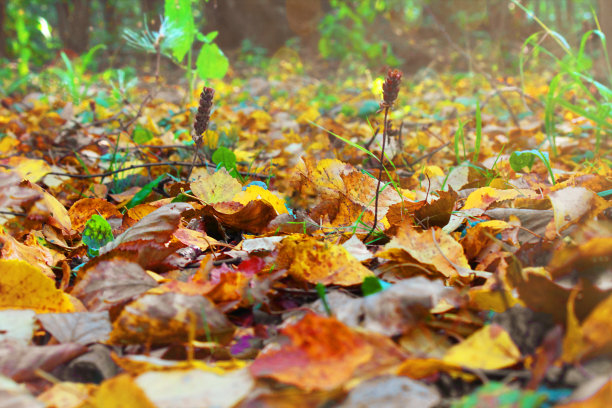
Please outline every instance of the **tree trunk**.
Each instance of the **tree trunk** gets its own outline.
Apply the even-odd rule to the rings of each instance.
[[[600,22],[603,33],[605,34],[606,40],[608,57],[612,59],[612,1],[608,0],[599,0],[599,9],[598,18]]]
[[[89,28],[91,9],[89,0],[59,0],[56,4],[57,15],[58,19],[58,32],[64,48],[67,48],[78,53],[83,53],[88,49],[89,33]]]
[[[101,0],[100,2],[102,6],[102,11],[104,18],[104,22],[107,33],[108,32],[116,45],[117,40],[117,22],[118,22],[116,10],[116,0]]]
[[[164,14],[164,10],[163,3],[159,0],[141,0],[140,3],[142,13],[146,17],[148,26],[151,31],[157,31],[160,25],[159,16]]]
[[[226,50],[239,48],[243,40],[248,38],[255,45],[266,48],[272,52],[283,45],[285,41],[293,35],[288,23],[286,13],[285,1],[271,0],[213,0],[204,4],[205,9],[204,13],[206,21],[206,26],[202,28],[204,32],[218,30],[219,34],[216,41],[222,49]]]
[[[0,0],[0,57],[7,57],[6,40],[5,26],[5,22],[7,2],[6,0]]]

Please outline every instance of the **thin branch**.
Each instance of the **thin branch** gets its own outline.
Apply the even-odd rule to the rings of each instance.
[[[80,179],[87,179],[100,177],[104,177],[123,172],[140,168],[147,168],[163,166],[191,166],[192,162],[167,161],[169,162],[149,163],[135,165],[102,173],[92,174],[76,174],[57,172],[50,172],[45,175],[50,175]],[[239,172],[241,175],[255,177],[264,179],[269,177],[273,177],[275,176],[265,174],[246,172]],[[195,164],[195,167],[205,167],[216,168],[216,164],[208,163],[202,164]]]

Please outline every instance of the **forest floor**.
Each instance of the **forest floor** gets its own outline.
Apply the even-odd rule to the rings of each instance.
[[[550,74],[498,78],[464,74],[437,74],[429,69],[403,78],[385,130],[382,107],[385,72],[320,80],[305,75],[295,63],[280,63],[264,75],[210,82],[214,92],[210,121],[195,156],[193,124],[202,88],[186,94],[184,89],[147,76],[130,89],[114,90],[101,80],[81,93],[68,94],[61,87],[2,99],[0,110],[0,216],[0,401],[14,401],[14,407],[228,407],[399,406],[403,407],[604,406],[612,394],[612,239],[610,131],[585,116],[550,105]]]

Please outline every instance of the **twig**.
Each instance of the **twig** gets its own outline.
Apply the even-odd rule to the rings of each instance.
[[[9,211],[0,210],[0,215],[9,215],[21,217],[27,217],[27,214],[25,213],[21,213]]]
[[[450,144],[450,142],[446,142],[446,143],[427,153],[414,160],[413,162],[409,163],[410,167],[412,167],[419,162],[434,155],[435,154],[446,147]]]
[[[74,178],[79,179],[87,179],[101,177],[105,177],[122,172],[140,168],[148,168],[162,166],[191,166],[192,162],[167,161],[169,162],[149,163],[134,165],[119,169],[96,174],[76,174],[57,172],[49,172],[44,176],[50,175]],[[239,172],[241,175],[262,178],[275,177],[270,175],[257,173],[245,172]],[[216,168],[216,165],[209,163],[204,163],[202,164],[195,164],[195,167],[205,167]]]

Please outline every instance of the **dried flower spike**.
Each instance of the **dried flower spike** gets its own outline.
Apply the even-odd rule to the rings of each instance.
[[[390,69],[387,74],[385,81],[382,86],[383,90],[383,102],[381,103],[381,107],[391,107],[397,99],[399,91],[399,88],[402,76],[402,72],[396,69]]]
[[[207,128],[209,123],[214,94],[215,93],[214,88],[204,87],[201,94],[197,113],[195,118],[194,127],[195,132],[194,141],[201,138],[201,135],[205,132]]]

